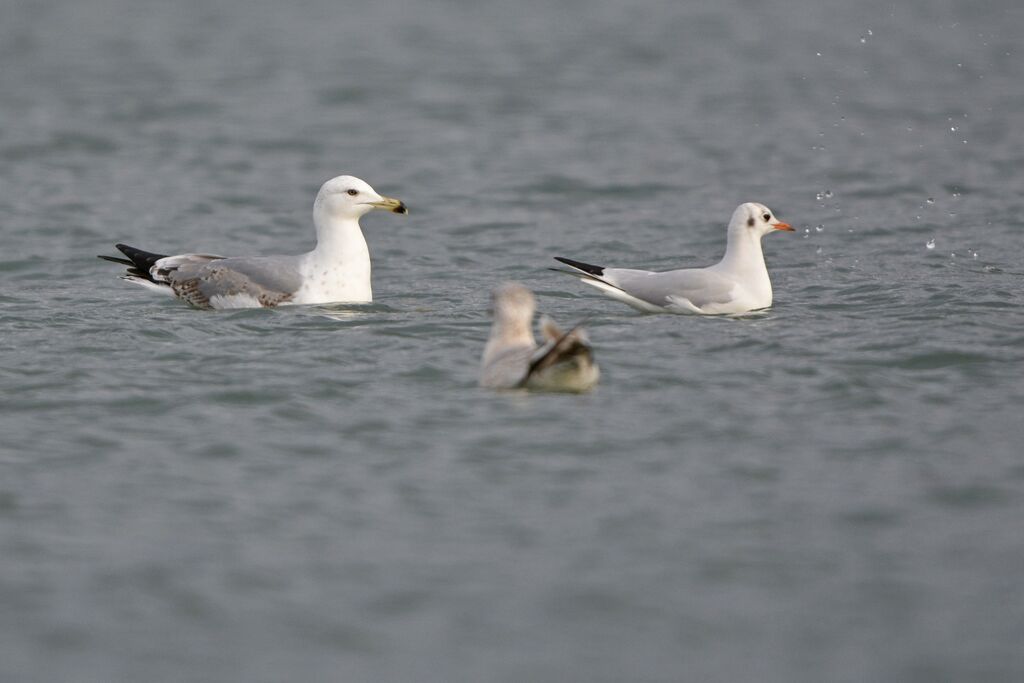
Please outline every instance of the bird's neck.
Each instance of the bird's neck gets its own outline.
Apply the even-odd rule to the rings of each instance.
[[[337,218],[314,216],[317,235],[317,245],[308,255],[310,260],[333,269],[342,269],[353,274],[364,270],[368,276],[370,269],[370,261],[368,248],[357,218]]]
[[[728,234],[726,251],[719,265],[719,269],[738,274],[742,273],[750,275],[763,273],[767,278],[767,270],[765,265],[760,236],[755,235],[748,231],[744,230],[741,232]]]
[[[530,321],[508,321],[496,320],[492,327],[489,338],[484,351],[484,358],[485,362],[495,355],[512,347],[534,347],[536,343],[530,325]]]

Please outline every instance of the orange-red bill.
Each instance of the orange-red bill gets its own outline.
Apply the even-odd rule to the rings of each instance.
[[[795,231],[795,229],[788,224],[783,222],[778,222],[773,224],[772,223],[772,227],[777,230],[790,231]]]

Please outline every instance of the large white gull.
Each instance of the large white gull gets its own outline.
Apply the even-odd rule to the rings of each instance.
[[[497,287],[492,293],[493,325],[481,360],[480,386],[496,389],[525,389],[580,393],[591,389],[597,382],[600,374],[584,331],[578,326],[565,333],[547,316],[541,318],[541,330],[546,342],[538,347],[534,337],[532,326],[536,303],[533,293],[521,284],[510,282]]]
[[[773,299],[772,287],[763,256],[761,240],[764,235],[778,230],[793,231],[791,226],[774,218],[770,209],[759,203],[744,203],[734,211],[728,228],[726,253],[719,263],[705,268],[683,269],[659,272],[597,266],[561,257],[554,258],[574,269],[568,273],[578,277],[587,284],[599,289],[608,296],[644,312],[661,313],[736,314],[769,307]]]
[[[360,217],[373,210],[385,210],[403,214],[408,213],[405,204],[399,200],[382,196],[363,180],[352,176],[338,176],[324,183],[315,199],[313,214],[318,242],[313,250],[301,255],[234,257],[190,253],[169,256],[148,252],[123,244],[115,245],[127,258],[99,256],[104,259],[128,266],[124,279],[152,290],[175,296],[199,308],[219,309],[269,307],[285,304],[362,303],[372,301],[371,266],[368,248],[359,224]]]

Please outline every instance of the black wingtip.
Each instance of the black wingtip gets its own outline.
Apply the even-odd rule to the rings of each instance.
[[[151,267],[160,259],[165,257],[165,255],[148,252],[130,246],[122,243],[119,243],[114,246],[125,255],[128,259],[100,255],[99,258],[123,265],[128,266],[128,274],[153,281],[149,273]]]
[[[131,267],[134,265],[130,260],[117,257],[110,256],[104,255],[97,255],[98,258],[115,263]]]
[[[594,265],[585,263],[562,257],[557,257],[556,255],[555,260],[594,276],[603,276],[604,267]]]

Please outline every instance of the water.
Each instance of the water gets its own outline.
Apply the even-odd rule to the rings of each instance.
[[[144,6],[122,0],[12,1],[0,21],[0,350],[0,679],[7,681],[555,681],[852,681],[1021,680],[1024,675],[1024,536],[1022,218],[1023,11],[1017,2],[720,4],[684,6],[679,2],[361,3],[184,2]],[[321,181],[338,173],[353,173],[410,205],[410,216],[372,215],[363,222],[374,259],[374,305],[205,313],[129,286],[96,257],[118,240],[156,250],[269,253],[309,248],[311,200]],[[547,269],[553,255],[659,269],[716,260],[733,207],[761,200],[799,231],[765,238],[777,305],[741,320],[641,315]],[[535,288],[542,308],[566,324],[586,317],[604,378],[588,397],[495,395],[474,387],[490,287],[512,277]]]

